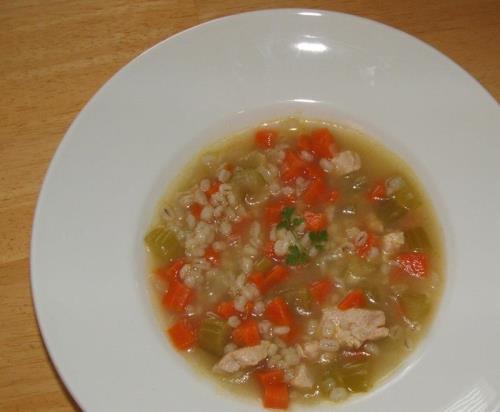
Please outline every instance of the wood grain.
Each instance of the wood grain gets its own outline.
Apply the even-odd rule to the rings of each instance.
[[[387,0],[318,0],[302,1],[280,0],[145,0],[139,2],[128,0],[37,1],[33,0],[0,1],[0,349],[0,411],[58,411],[77,410],[77,406],[66,392],[48,358],[38,331],[31,300],[29,280],[29,241],[35,204],[44,174],[57,146],[71,122],[87,101],[112,74],[144,50],[175,33],[204,21],[230,14],[266,8],[283,7],[318,8],[346,12],[377,20],[405,31],[429,43],[450,57],[472,74],[498,100],[500,96],[500,3],[496,0],[443,0],[439,1]]]

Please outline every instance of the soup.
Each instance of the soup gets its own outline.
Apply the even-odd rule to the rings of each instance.
[[[177,350],[234,391],[261,398],[265,408],[285,408],[291,403],[309,403],[321,399],[339,402],[354,394],[367,391],[402,362],[426,332],[438,305],[443,281],[442,245],[438,225],[430,203],[411,170],[395,155],[359,132],[335,124],[292,118],[264,124],[213,144],[184,169],[161,202],[159,212],[144,239],[151,258],[150,276],[154,295],[169,339]]]

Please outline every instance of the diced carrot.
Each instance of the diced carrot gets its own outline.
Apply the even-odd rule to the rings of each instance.
[[[264,313],[264,317],[270,321],[274,324],[280,326],[288,326],[293,322],[293,317],[291,312],[287,304],[283,298],[279,297],[276,297],[270,301],[267,306]]]
[[[200,219],[201,211],[203,210],[203,206],[201,204],[197,203],[193,203],[189,208],[190,211],[196,219]]]
[[[179,350],[186,350],[192,347],[196,341],[196,332],[195,328],[191,322],[187,319],[181,319],[169,328],[167,331],[170,338],[175,347]]]
[[[157,269],[156,274],[161,278],[167,281],[170,281],[174,279],[178,279],[179,273],[185,263],[183,259],[177,259],[173,261],[167,265]]]
[[[220,303],[219,303],[216,308],[216,313],[221,317],[225,319],[228,319],[229,317],[238,315],[238,312],[234,306],[234,302],[232,301],[225,301]]]
[[[257,146],[261,148],[270,148],[274,146],[276,141],[278,137],[278,133],[276,131],[272,130],[258,130],[255,135],[255,141]]]
[[[256,285],[256,286],[262,293],[263,289],[264,281],[264,277],[263,273],[259,272],[255,272],[248,276],[248,281]]]
[[[204,256],[206,260],[208,260],[211,264],[216,265],[219,263],[220,257],[220,253],[213,249],[213,248],[210,244],[210,246],[206,248]]]
[[[386,198],[387,194],[386,189],[384,183],[379,182],[374,185],[369,191],[367,195],[368,195],[368,200],[371,201],[376,201],[383,200]]]
[[[305,168],[305,176],[313,180],[318,179],[323,179],[326,175],[325,171],[316,163],[309,163]]]
[[[280,175],[281,179],[285,182],[289,182],[294,180],[298,177],[304,175],[307,168],[307,163],[298,156],[294,151],[289,150],[285,153],[285,157],[281,166]]]
[[[214,194],[218,192],[221,184],[221,182],[217,180],[215,182],[214,180],[206,193],[206,196],[209,198]]]
[[[232,338],[235,343],[239,346],[254,346],[259,344],[261,340],[258,325],[256,321],[252,319],[249,319],[244,321],[237,327],[233,330],[232,334]]]
[[[331,281],[325,278],[317,281],[313,282],[309,288],[309,292],[315,301],[320,304],[324,303],[326,299],[333,289],[333,285]]]
[[[312,150],[318,157],[323,158],[329,158],[333,157],[335,153],[334,146],[334,137],[330,131],[326,128],[321,128],[313,131],[311,135],[311,142]]]
[[[334,203],[338,201],[341,195],[340,191],[333,189],[335,190],[331,190],[328,194],[328,199],[327,197],[328,202]]]
[[[281,219],[281,213],[285,207],[285,203],[281,199],[276,201],[272,201],[267,204],[264,209],[264,220],[266,224],[270,225],[278,223]]]
[[[310,136],[306,135],[301,135],[297,140],[297,148],[302,151],[306,151],[311,152],[312,150],[310,138]]]
[[[366,300],[363,290],[359,289],[355,289],[347,294],[342,301],[338,304],[338,308],[342,310],[346,310],[352,308],[359,308],[365,306]]]
[[[164,295],[162,301],[164,306],[169,310],[176,312],[183,312],[186,306],[189,304],[193,297],[193,291],[181,282],[175,279],[170,282],[169,287],[167,291]]]
[[[376,246],[380,243],[378,237],[371,233],[368,233],[367,239],[365,243],[357,248],[356,250],[358,255],[363,258],[367,256],[371,248]]]
[[[265,293],[269,290],[275,286],[288,278],[288,270],[285,266],[279,265],[275,265],[264,277],[263,282],[261,286],[262,288],[260,292]]]
[[[327,218],[325,214],[321,213],[316,213],[308,211],[307,210],[304,214],[304,218],[307,230],[312,231],[320,231],[324,229],[327,225]]]
[[[283,382],[284,378],[284,373],[283,369],[275,368],[257,372],[256,376],[260,384],[264,386],[267,385],[272,384],[279,383]]]
[[[406,274],[418,278],[423,278],[427,277],[428,273],[428,262],[426,253],[414,252],[409,252],[407,253],[403,253],[397,256],[395,260],[398,264],[400,269]]]
[[[311,181],[309,185],[304,192],[302,196],[305,203],[311,205],[320,203],[326,200],[327,194],[327,188],[324,179],[317,179]]]
[[[264,407],[268,408],[279,409],[287,409],[289,404],[289,398],[288,387],[286,383],[276,383],[272,384],[266,385],[263,388],[263,403]]]

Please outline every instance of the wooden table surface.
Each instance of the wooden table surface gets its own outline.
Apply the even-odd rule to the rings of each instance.
[[[34,209],[44,174],[56,148],[70,124],[86,102],[116,71],[144,50],[179,31],[220,16],[264,8],[301,7],[335,10],[367,17],[401,29],[429,43],[450,57],[476,78],[499,101],[500,94],[500,2],[496,0],[337,0],[294,1],[290,0],[71,0],[0,0],[0,411],[55,410],[78,410],[51,365],[39,334],[32,304],[29,279],[29,244]]]

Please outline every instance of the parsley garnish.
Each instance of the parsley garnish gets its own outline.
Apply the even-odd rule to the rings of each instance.
[[[320,242],[324,242],[328,240],[328,235],[326,230],[320,230],[322,231],[310,232],[309,235],[310,239],[313,243]]]
[[[291,207],[287,207],[282,210],[281,215],[281,220],[277,226],[278,229],[282,228],[290,230],[292,230],[303,222],[303,219],[296,217],[294,217],[295,208]]]
[[[286,257],[286,263],[289,265],[298,265],[306,263],[308,259],[308,254],[303,251],[296,245],[291,245],[290,247],[289,245],[288,253]]]
[[[286,257],[286,263],[289,265],[297,265],[306,263],[308,259],[308,254],[304,250],[299,247],[297,240],[298,237],[294,229],[298,226],[303,223],[303,219],[295,216],[295,207],[285,207],[281,213],[281,219],[277,227],[279,229],[286,229],[290,231],[293,235],[297,243],[288,247],[288,253]]]

